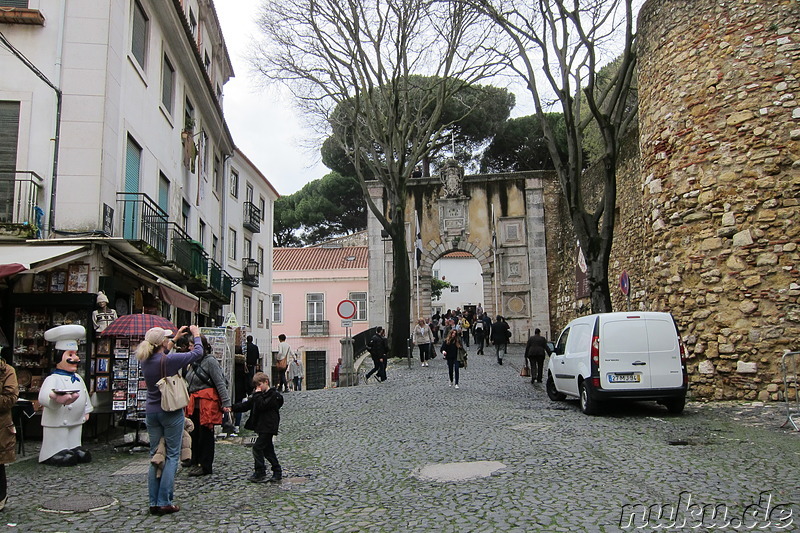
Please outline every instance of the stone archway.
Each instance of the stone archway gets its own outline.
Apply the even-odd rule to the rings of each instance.
[[[417,313],[415,283],[418,275],[422,316],[431,316],[430,284],[434,262],[447,253],[458,250],[470,253],[480,263],[484,290],[482,306],[493,317],[499,314],[505,316],[512,328],[512,342],[525,342],[529,331],[537,327],[550,331],[545,230],[544,180],[551,175],[546,172],[529,172],[464,176],[460,166],[445,165],[442,177],[417,178],[409,180],[405,212],[408,255],[412,279],[412,315]],[[382,239],[380,223],[369,212],[368,227],[370,276],[369,285],[370,320],[376,324],[387,324],[388,294],[391,286],[392,260],[390,243]],[[385,206],[383,187],[376,184],[370,188],[370,194],[377,204]],[[416,266],[417,219],[422,245],[422,255],[418,270]]]

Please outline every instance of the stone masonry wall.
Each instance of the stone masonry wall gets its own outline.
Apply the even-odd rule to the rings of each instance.
[[[800,4],[795,0],[648,0],[639,15],[640,142],[642,177],[642,208],[648,220],[645,244],[649,308],[670,311],[676,317],[690,353],[691,388],[695,396],[713,399],[780,399],[780,358],[785,350],[800,350],[800,79]]]

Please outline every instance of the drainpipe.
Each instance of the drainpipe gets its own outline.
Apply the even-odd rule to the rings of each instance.
[[[46,84],[53,89],[56,94],[56,119],[54,141],[54,148],[49,216],[48,225],[48,238],[53,229],[55,210],[55,197],[57,177],[58,155],[60,140],[61,110],[62,102],[62,94],[59,88],[48,79],[46,75],[39,70],[30,60],[8,41],[4,34],[0,31],[0,42],[16,57],[40,79]]]

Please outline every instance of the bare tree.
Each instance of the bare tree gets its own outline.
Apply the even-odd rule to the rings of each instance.
[[[404,354],[410,327],[410,257],[407,248],[405,221],[406,184],[416,164],[422,160],[452,124],[441,121],[444,104],[462,89],[494,74],[501,68],[496,40],[499,34],[480,14],[457,2],[433,0],[269,0],[264,2],[259,23],[264,39],[257,47],[254,63],[266,79],[285,83],[305,113],[311,113],[331,131],[353,164],[369,208],[391,238],[394,273],[389,302],[390,347],[394,354]],[[376,203],[367,192],[367,179],[377,179],[386,191],[382,202]]]
[[[612,245],[616,194],[616,171],[621,141],[636,115],[636,99],[629,99],[636,62],[632,0],[463,0],[489,16],[512,40],[516,48],[516,55],[508,58],[509,65],[524,81],[532,97],[580,245],[587,263],[593,313],[612,311],[608,278],[608,264]],[[600,162],[603,174],[603,190],[601,198],[587,198],[584,183],[585,156],[584,135],[592,123],[600,130],[604,150]],[[560,155],[555,132],[545,117],[551,103],[560,104],[566,126],[567,158]],[[621,49],[618,68],[602,81],[598,76],[604,60],[609,62]]]

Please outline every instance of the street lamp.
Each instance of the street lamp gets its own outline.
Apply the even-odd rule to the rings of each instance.
[[[232,278],[231,287],[235,286],[244,281],[247,285],[258,286],[259,264],[257,261],[250,259],[246,259],[243,269],[243,273],[242,277]]]

